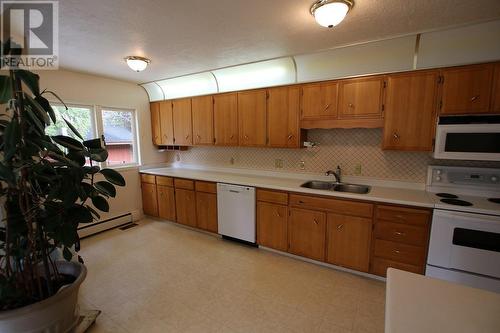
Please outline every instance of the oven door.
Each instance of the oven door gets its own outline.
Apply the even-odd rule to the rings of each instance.
[[[492,161],[500,161],[500,124],[462,124],[458,125],[438,125],[436,135],[434,154],[434,158],[439,159],[469,160]]]
[[[429,265],[435,266],[447,269],[463,271],[496,278],[500,278],[500,217],[487,215],[447,211],[448,210],[435,210],[432,222],[428,261]]]

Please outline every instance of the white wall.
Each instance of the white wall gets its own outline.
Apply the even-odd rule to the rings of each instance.
[[[119,108],[135,109],[137,113],[141,163],[144,165],[152,165],[165,162],[169,159],[166,153],[159,153],[152,144],[151,127],[148,96],[144,89],[133,83],[116,80],[98,76],[64,70],[55,71],[40,71],[40,88],[54,91],[64,102],[88,105],[96,105]],[[142,202],[140,190],[140,183],[138,168],[128,168],[120,170],[128,185],[124,188],[118,188],[117,198],[110,200],[110,212],[106,214],[101,214],[101,220],[126,213],[132,212],[136,218],[142,216]]]

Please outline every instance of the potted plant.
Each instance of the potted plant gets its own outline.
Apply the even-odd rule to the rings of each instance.
[[[0,76],[0,165],[0,191],[2,211],[0,226],[0,332],[68,332],[74,327],[78,318],[77,302],[78,290],[86,275],[86,269],[80,257],[75,262],[74,251],[79,251],[79,240],[77,228],[80,223],[89,223],[99,218],[98,210],[106,212],[110,209],[107,199],[116,195],[116,186],[124,186],[125,182],[122,176],[113,169],[101,169],[98,164],[107,160],[108,152],[102,146],[100,139],[86,140],[69,121],[64,120],[72,135],[46,136],[46,127],[57,121],[55,113],[45,95],[49,94],[60,100],[54,92],[40,91],[38,74],[17,68],[12,68],[7,75]],[[3,56],[15,56],[16,49],[9,49],[5,43]]]

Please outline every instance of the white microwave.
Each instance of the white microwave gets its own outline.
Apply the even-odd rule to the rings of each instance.
[[[438,159],[463,160],[492,161],[500,161],[500,116],[453,116],[449,117],[440,117],[436,133],[436,137],[433,158]]]

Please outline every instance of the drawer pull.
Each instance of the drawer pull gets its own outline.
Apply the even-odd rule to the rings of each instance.
[[[404,216],[399,214],[394,216],[397,218],[403,220],[405,220]]]
[[[297,201],[300,203],[298,204],[305,204],[305,202],[301,200]]]
[[[394,235],[399,236],[405,236],[406,234],[407,233],[396,231],[395,230]]]
[[[317,226],[318,224],[318,223],[317,219],[313,219],[314,222]]]
[[[472,102],[476,101],[479,97],[479,95],[477,95],[473,96],[470,100]]]
[[[277,217],[281,218],[282,217],[280,213],[277,211],[276,213]]]
[[[290,140],[294,137],[293,136],[291,133],[288,137],[288,140]]]
[[[345,224],[341,224],[337,226],[337,230],[341,231],[343,229],[344,225]]]
[[[393,253],[398,254],[402,253],[401,252],[400,250],[395,249],[394,248]]]
[[[329,107],[330,109],[331,103],[330,103],[325,107],[324,112],[328,111]]]

